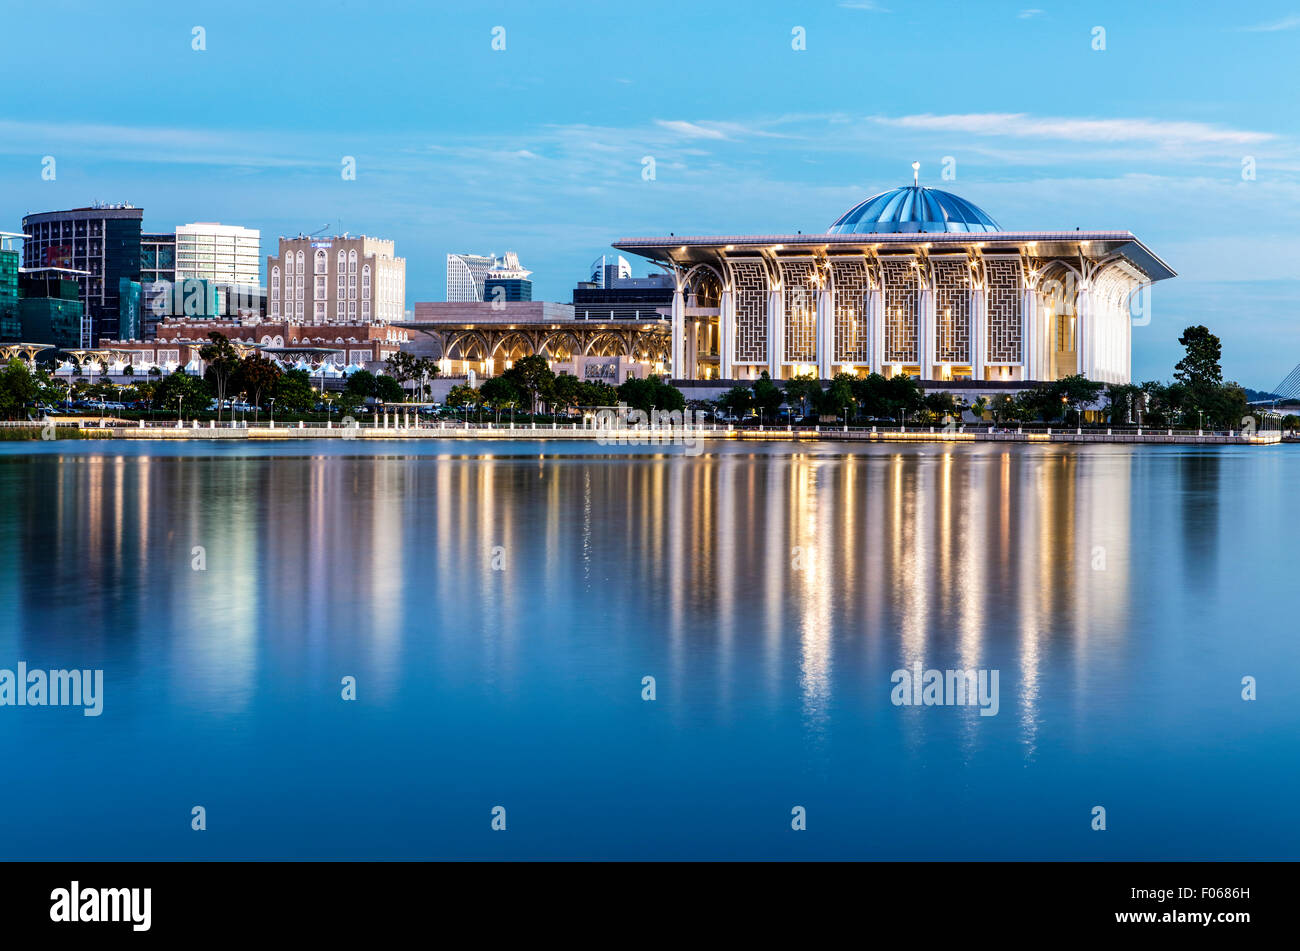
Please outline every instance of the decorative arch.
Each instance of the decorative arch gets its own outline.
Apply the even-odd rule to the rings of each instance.
[[[508,360],[512,360],[536,354],[536,346],[534,341],[527,333],[517,330],[512,330],[501,334],[491,348],[491,355],[494,360],[498,354]]]
[[[539,354],[558,361],[563,361],[575,355],[581,355],[584,351],[584,347],[575,333],[569,330],[548,332],[544,337],[538,350]]]
[[[620,331],[606,330],[594,334],[588,341],[584,355],[591,356],[619,356],[630,357],[631,346],[627,338]]]

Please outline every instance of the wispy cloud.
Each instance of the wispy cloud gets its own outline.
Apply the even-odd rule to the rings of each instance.
[[[873,0],[842,0],[838,5],[842,8],[872,12],[887,13],[891,11]]]
[[[719,129],[708,127],[695,123],[682,120],[655,120],[657,125],[685,137],[695,138],[726,139],[727,135]]]
[[[1250,32],[1275,32],[1292,30],[1300,27],[1300,14],[1292,14],[1277,20],[1258,24],[1240,27],[1239,31]]]
[[[1035,18],[1044,15],[1045,11],[1041,9],[1033,8],[1021,10],[1018,14],[1018,18],[1025,19]]]
[[[958,132],[982,135],[1027,138],[1046,138],[1086,142],[1144,141],[1171,146],[1187,143],[1225,145],[1253,145],[1271,141],[1276,137],[1270,133],[1228,128],[1192,121],[1178,121],[1137,118],[1086,118],[1042,117],[1021,113],[971,113],[942,115],[922,114],[899,117],[876,117],[877,122],[887,125],[919,130]]]

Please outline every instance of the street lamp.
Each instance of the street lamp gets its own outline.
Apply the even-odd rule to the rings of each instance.
[[[183,396],[178,396],[178,417],[177,428],[182,428],[182,406]]]
[[[273,429],[274,415],[274,406],[275,400],[274,396],[269,398],[270,410],[270,418],[271,426]]]

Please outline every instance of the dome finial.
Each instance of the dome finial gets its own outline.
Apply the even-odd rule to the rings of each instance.
[[[919,186],[919,171],[920,165],[919,161],[913,161],[911,164],[914,174],[914,186]]]

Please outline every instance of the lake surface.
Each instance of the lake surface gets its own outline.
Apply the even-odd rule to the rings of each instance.
[[[0,706],[0,857],[31,859],[438,858],[1247,859],[1300,857],[1295,785],[1300,776],[1300,635],[1296,591],[1298,451],[1289,447],[707,445],[702,455],[563,443],[320,443],[0,443],[0,667],[103,669],[103,715],[66,707]],[[893,704],[895,669],[997,670],[999,709]],[[206,808],[207,831],[191,831],[192,806]],[[1257,677],[1258,699],[1242,700],[1244,676]],[[506,831],[491,829],[493,807],[506,807]],[[807,831],[791,830],[794,807],[805,807]],[[342,678],[356,677],[356,700],[342,699]],[[1094,806],[1106,808],[1106,831],[1092,830]],[[643,700],[643,677],[654,677],[655,700]]]

